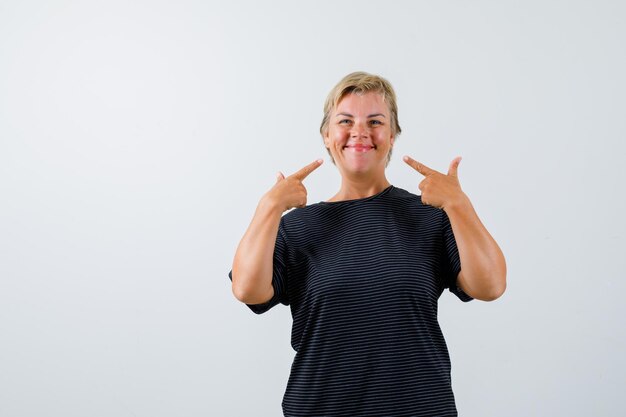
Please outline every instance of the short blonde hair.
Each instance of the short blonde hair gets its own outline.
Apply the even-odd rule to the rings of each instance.
[[[381,94],[384,102],[387,103],[391,119],[391,130],[395,140],[401,131],[398,119],[398,111],[395,91],[390,83],[383,77],[360,71],[351,73],[342,78],[329,93],[324,104],[324,115],[320,127],[320,132],[323,138],[328,131],[331,112],[345,96],[351,93],[362,94],[369,92],[375,92]],[[388,166],[391,157],[392,149],[390,149],[387,161]],[[328,147],[327,151],[330,156],[332,162],[335,163]]]

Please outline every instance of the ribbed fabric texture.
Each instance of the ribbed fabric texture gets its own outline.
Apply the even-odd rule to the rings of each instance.
[[[421,203],[421,197],[392,185],[376,195],[360,199],[336,202],[320,202],[290,211],[281,218],[274,254],[273,279],[274,297],[265,304],[247,305],[254,312],[260,315],[279,303],[290,306],[293,320],[291,344],[296,353],[282,403],[285,417],[394,417],[407,416],[439,417],[458,416],[451,382],[451,366],[447,347],[437,319],[438,300],[446,287],[462,301],[473,300],[456,286],[456,278],[460,269],[460,259],[448,216],[443,210]]]

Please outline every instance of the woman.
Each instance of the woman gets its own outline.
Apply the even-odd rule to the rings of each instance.
[[[279,172],[276,183],[261,199],[251,223],[237,249],[230,277],[234,296],[259,315],[280,303],[290,305],[293,318],[291,343],[296,353],[282,404],[284,416],[457,416],[451,384],[450,361],[445,341],[437,321],[437,300],[446,288],[463,301],[478,299],[488,301],[498,298],[505,290],[506,265],[501,250],[480,221],[459,184],[457,173],[460,157],[453,160],[446,176],[408,157],[404,161],[425,177],[419,185],[421,196],[391,185],[385,175],[396,137],[401,131],[398,121],[395,93],[386,79],[358,71],[344,77],[328,95],[320,130],[326,149],[342,177],[341,189],[329,200],[307,205],[307,193],[302,181],[323,163],[318,159],[287,178]],[[283,216],[283,211],[296,208]]]

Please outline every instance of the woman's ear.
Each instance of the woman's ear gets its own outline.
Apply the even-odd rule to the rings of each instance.
[[[330,139],[327,132],[323,135],[323,140],[326,148],[328,149],[330,145]]]

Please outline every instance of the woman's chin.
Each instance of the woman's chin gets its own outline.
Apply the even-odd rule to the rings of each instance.
[[[366,174],[374,171],[376,166],[370,162],[372,161],[353,161],[351,162],[344,162],[342,165],[342,170],[344,173],[361,174]]]
[[[335,158],[336,165],[338,166],[343,173],[359,175],[372,173],[376,171],[382,166],[382,171],[384,171],[384,161],[380,160],[374,150],[366,152],[347,151],[343,153],[337,158]]]

